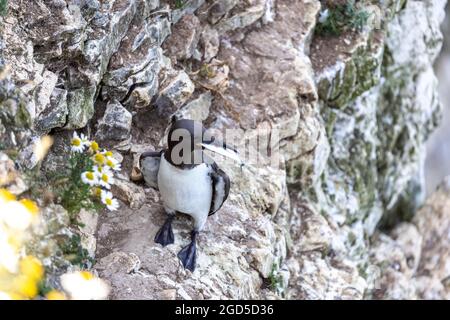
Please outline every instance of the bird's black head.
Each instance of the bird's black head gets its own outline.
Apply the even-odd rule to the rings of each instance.
[[[185,119],[175,120],[174,118],[168,134],[168,149],[164,157],[172,164],[178,167],[187,168],[193,167],[205,162],[212,162],[212,159],[207,157],[203,151],[206,149],[230,158],[238,159],[237,152],[234,148],[230,148],[221,140],[213,136],[211,131],[205,129],[201,122]]]
[[[206,131],[201,122],[185,119],[182,119],[173,121],[168,134],[168,152],[166,155],[167,160],[174,165],[181,167],[191,167],[203,163],[203,147],[200,145],[205,142],[209,143],[212,141],[204,141]]]
[[[193,120],[182,119],[176,121],[172,124],[168,134],[168,148],[172,149],[181,144],[186,144],[182,147],[189,147],[192,152],[195,149],[197,144],[203,142],[203,136],[206,131],[201,123]]]

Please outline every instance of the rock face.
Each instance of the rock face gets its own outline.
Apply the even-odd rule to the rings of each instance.
[[[335,38],[315,33],[322,4],[319,0],[185,1],[181,6],[172,1],[117,0],[109,1],[86,0],[34,1],[21,6],[20,1],[10,0],[8,14],[2,18],[2,58],[0,65],[1,133],[6,149],[18,149],[17,165],[25,164],[25,151],[32,138],[49,132],[60,137],[65,131],[87,127],[93,136],[122,153],[125,172],[112,191],[122,204],[117,212],[100,214],[96,237],[96,271],[112,285],[111,299],[252,299],[273,298],[300,299],[425,298],[448,298],[448,242],[435,237],[449,232],[445,212],[450,196],[444,186],[432,197],[411,222],[406,222],[423,202],[423,175],[424,143],[438,123],[440,112],[432,64],[440,50],[442,39],[439,27],[446,1],[386,1],[376,5],[363,0],[361,5],[372,12],[372,21],[360,32],[350,30]],[[220,211],[209,219],[205,230],[199,235],[198,268],[192,273],[183,269],[175,254],[188,242],[191,223],[184,215],[174,220],[175,244],[163,248],[152,241],[165,218],[157,190],[137,181],[140,173],[132,169],[140,152],[161,149],[172,117],[197,119],[219,132],[230,128],[241,134],[231,143],[243,151],[249,141],[270,141],[270,152],[249,149],[259,160],[244,167],[218,158],[218,164],[232,178],[231,196]],[[386,235],[380,232],[379,225],[392,229]]]
[[[398,299],[449,299],[450,295],[448,260],[450,250],[448,241],[442,240],[448,238],[450,227],[449,217],[448,213],[450,209],[450,177],[447,177],[434,194],[429,197],[425,204],[417,213],[411,222],[399,224],[387,235],[377,234],[374,238],[374,244],[370,251],[370,260],[378,269],[380,276],[373,289],[367,292],[372,298],[381,299],[391,298]]]
[[[99,121],[96,134],[96,138],[100,141],[122,141],[128,139],[131,131],[132,120],[132,116],[130,112],[123,107],[120,103],[115,101],[108,104],[105,112],[103,118]]]

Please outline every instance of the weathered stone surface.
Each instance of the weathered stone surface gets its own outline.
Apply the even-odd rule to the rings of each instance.
[[[383,202],[389,213],[384,219],[388,222],[395,219],[395,215],[402,215],[406,212],[416,210],[424,200],[423,164],[424,160],[423,150],[425,141],[438,124],[441,115],[440,104],[437,94],[437,81],[433,71],[433,62],[441,48],[442,36],[439,30],[439,25],[442,20],[445,1],[430,2],[408,1],[404,9],[392,21],[389,25],[388,34],[386,41],[386,60],[390,62],[385,70],[385,76],[391,81],[386,81],[382,87],[381,95],[377,112],[377,120],[379,124],[379,138],[382,145],[386,147],[381,154],[377,154],[381,180],[377,183],[383,191],[382,196]],[[417,43],[417,38],[411,36],[412,25],[417,29],[418,37],[422,37],[424,43]],[[402,112],[398,112],[390,107],[392,104],[397,105]],[[403,36],[397,33],[403,30]],[[422,13],[427,12],[427,19]],[[404,146],[399,150],[398,145]]]
[[[43,110],[38,116],[35,122],[35,127],[38,131],[43,132],[47,132],[54,128],[58,128],[62,127],[66,124],[67,118],[69,112],[67,104],[67,91],[62,89],[55,88],[51,94],[49,103],[46,109]]]
[[[179,109],[189,98],[195,90],[194,84],[187,74],[183,71],[169,70],[166,75],[166,79],[162,82],[159,94],[156,99],[155,104],[160,114],[169,117]]]
[[[11,193],[18,195],[26,191],[28,188],[26,184],[22,178],[18,173],[14,165],[14,162],[4,153],[0,151],[0,187],[4,188],[8,188]]]
[[[289,285],[288,294],[288,298],[293,299],[362,299],[366,285],[364,279],[359,276],[357,269],[354,265],[347,265],[338,260],[323,259],[318,252],[304,254],[303,258],[299,261],[290,258],[287,263],[292,275]]]
[[[70,91],[67,95],[67,101],[68,115],[66,124],[65,129],[78,129],[84,127],[92,117],[94,114],[94,98],[96,91],[95,85],[90,87],[82,88]]]
[[[185,60],[191,58],[197,45],[200,38],[201,31],[199,19],[194,15],[185,15],[175,24],[171,35],[164,44],[164,48],[167,50],[167,54],[174,57],[179,60]]]
[[[124,202],[132,209],[139,209],[145,202],[145,198],[146,198],[145,194],[142,189],[136,186],[135,184],[123,179],[116,179],[112,188],[112,192],[116,197]]]
[[[118,49],[112,56],[108,66],[108,70],[103,78],[102,95],[104,99],[118,99],[128,105],[135,107],[144,107],[150,105],[151,98],[157,93],[159,84],[158,77],[162,63],[162,51],[160,46],[170,33],[170,24],[167,15],[162,13],[149,15],[148,19],[144,19],[145,16],[137,15],[130,26],[127,34],[123,39]]]
[[[255,215],[254,209],[263,210],[279,206],[277,195],[283,188],[284,175],[282,171],[268,171],[262,168],[254,172],[246,170],[242,173],[238,166],[226,167],[222,164],[233,179],[235,190],[249,190],[245,193],[234,192],[230,200],[218,215],[212,216],[204,233],[200,234],[199,247],[199,268],[193,273],[181,269],[176,254],[189,239],[190,224],[187,218],[181,216],[176,219],[173,226],[176,240],[174,245],[163,248],[153,242],[154,235],[165,219],[161,204],[154,197],[147,197],[147,204],[140,209],[132,211],[125,209],[103,217],[98,231],[99,247],[97,254],[100,274],[109,278],[116,289],[113,298],[125,298],[129,293],[129,289],[133,288],[130,298],[163,298],[162,292],[169,289],[177,290],[177,298],[207,298],[258,297],[258,291],[262,281],[259,274],[268,277],[271,271],[273,263],[286,254],[285,243],[280,230],[272,224],[270,215]],[[112,274],[111,269],[102,267],[111,259],[111,247],[128,255],[134,254],[140,259],[140,267],[135,274],[128,274],[126,270],[118,270]],[[269,174],[273,179],[276,173],[278,179],[267,186],[266,179]],[[253,192],[261,188],[266,189],[264,195]],[[142,290],[151,286],[154,290]],[[141,290],[135,287],[139,282]],[[228,286],[221,285],[228,281]],[[221,254],[213,254],[219,250]],[[109,243],[107,248],[105,240]]]
[[[233,13],[230,17],[226,17],[218,22],[217,29],[221,32],[225,32],[234,30],[239,28],[243,28],[255,22],[262,17],[265,11],[265,4],[266,0],[254,0],[244,3],[239,3],[234,4],[232,3],[226,4],[219,9],[219,11],[226,12],[230,10],[230,6],[234,8]],[[212,9],[217,15],[217,11],[214,10],[214,6]],[[214,17],[214,14],[211,16]]]
[[[449,242],[445,240],[449,235],[450,225],[448,213],[450,209],[450,177],[447,177],[434,194],[432,194],[410,223],[404,223],[398,226],[388,235],[380,235],[371,249],[371,262],[379,268],[380,276],[377,280],[375,288],[370,292],[374,298],[393,299],[449,299],[450,291],[447,281],[450,274],[448,266],[450,262],[449,251],[450,253]]]
[[[213,97],[210,91],[205,92],[207,93],[202,93],[199,97],[189,102],[177,111],[176,117],[180,119],[190,119],[200,121],[204,121],[208,118]]]
[[[203,49],[203,57],[206,62],[210,62],[217,54],[219,50],[220,42],[219,35],[217,31],[217,30],[212,28],[207,25],[204,29],[201,35],[200,42],[201,45]]]
[[[127,110],[119,103],[119,102],[115,101],[108,104],[103,118],[99,121],[96,136],[100,141],[112,140],[114,142],[126,140],[130,134],[132,121],[132,117],[131,113]]]
[[[90,257],[93,259],[95,258],[96,246],[97,241],[95,235],[97,227],[98,221],[98,212],[92,211],[82,210],[79,214],[79,221],[82,226],[79,231],[80,237],[80,242],[82,246],[86,249]]]
[[[449,232],[445,214],[448,196],[445,188],[434,195],[414,219],[415,210],[423,201],[423,145],[440,118],[433,63],[443,40],[438,28],[445,1],[386,1],[374,4],[361,0],[360,5],[374,13],[370,19],[380,19],[380,28],[369,25],[360,32],[348,32],[338,37],[321,37],[314,33],[321,5],[319,0],[184,1],[182,6],[171,1],[146,0],[82,1],[9,1],[10,11],[1,19],[0,96],[0,147],[20,168],[37,166],[32,147],[40,135],[51,131],[55,138],[54,148],[41,168],[54,168],[65,159],[70,132],[57,129],[80,129],[103,142],[102,146],[113,147],[124,168],[112,192],[122,202],[119,211],[100,214],[97,228],[95,218],[83,212],[84,230],[67,229],[68,217],[64,209],[53,205],[45,213],[52,231],[65,233],[44,245],[70,244],[76,233],[91,256],[96,255],[96,271],[112,284],[114,299],[266,298],[275,299],[448,298],[448,242],[440,241]],[[175,243],[163,249],[152,240],[165,218],[157,190],[144,183],[137,162],[140,152],[163,149],[171,116],[200,120],[219,133],[232,127],[241,133],[231,144],[258,157],[241,168],[218,157],[217,162],[232,178],[231,196],[222,209],[208,220],[206,230],[199,236],[198,266],[194,274],[182,268],[175,254],[189,241],[190,221],[182,214],[174,221]],[[46,265],[70,266],[59,251],[56,258],[46,258]],[[247,143],[271,138],[269,147],[244,149]],[[386,234],[380,233],[379,222],[394,228]],[[2,163],[0,170],[11,170],[11,161]],[[275,166],[267,166],[276,157]],[[413,222],[397,223],[407,218]]]
[[[331,151],[325,170],[318,183],[306,192],[306,196],[324,215],[330,225],[335,226],[334,243],[341,244],[334,250],[343,258],[354,262],[370,287],[368,255],[371,245],[364,240],[373,234],[381,220],[387,226],[407,217],[411,217],[423,200],[423,150],[423,143],[436,125],[439,114],[438,100],[436,96],[434,75],[431,71],[433,61],[442,36],[436,30],[440,20],[417,20],[419,12],[428,12],[437,18],[442,10],[442,3],[408,1],[404,8],[395,16],[386,17],[384,32],[368,30],[361,34],[344,34],[329,41],[325,38],[315,38],[311,45],[311,55],[321,102],[321,110]],[[418,30],[429,30],[433,36],[433,46],[418,53],[422,48],[427,47],[424,43],[414,44],[417,38],[410,36],[412,27],[399,27],[398,24],[422,24]],[[414,284],[394,272],[387,277],[401,286],[392,297],[407,297],[414,288]],[[391,58],[392,53],[396,56],[395,61]],[[397,244],[402,240],[396,240],[391,242]]]

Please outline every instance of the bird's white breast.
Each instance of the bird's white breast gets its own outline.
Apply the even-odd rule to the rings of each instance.
[[[208,215],[211,206],[212,192],[212,182],[209,174],[211,169],[204,163],[190,169],[183,170],[172,165],[166,160],[164,156],[161,156],[161,161],[158,176],[158,185],[164,204],[171,209],[188,214],[194,217]]]

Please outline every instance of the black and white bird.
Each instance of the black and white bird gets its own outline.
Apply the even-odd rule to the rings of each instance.
[[[140,160],[141,169],[145,182],[155,188],[159,189],[164,208],[168,216],[164,224],[157,233],[154,241],[164,246],[174,243],[174,237],[171,224],[177,212],[189,215],[194,219],[194,228],[191,234],[191,243],[185,247],[177,255],[185,268],[194,271],[196,263],[196,238],[199,232],[203,229],[208,217],[220,209],[228,196],[230,188],[230,180],[226,173],[220,169],[216,163],[204,153],[205,148],[233,159],[240,161],[236,151],[213,137],[207,139],[205,129],[200,122],[182,119],[173,122],[168,134],[168,148],[159,152],[147,152],[142,154]]]

